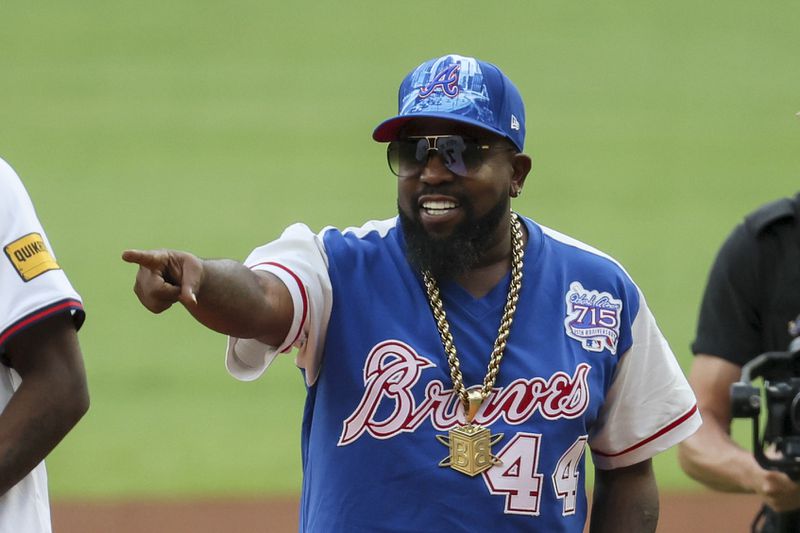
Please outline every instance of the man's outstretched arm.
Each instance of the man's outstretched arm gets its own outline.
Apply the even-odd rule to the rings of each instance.
[[[134,291],[144,306],[156,314],[167,309],[178,301],[200,322],[207,327],[224,334],[241,338],[255,338],[275,347],[283,342],[291,326],[293,315],[293,304],[288,288],[275,276],[267,272],[250,270],[240,263],[230,260],[203,260],[190,253],[172,250],[128,250],[122,253],[123,260],[139,265]]]

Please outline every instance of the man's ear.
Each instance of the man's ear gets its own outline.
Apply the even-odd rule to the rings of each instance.
[[[528,174],[532,168],[532,160],[530,156],[522,153],[518,153],[513,155],[512,164],[513,171],[511,188],[512,192],[512,196],[518,196],[523,187]]]

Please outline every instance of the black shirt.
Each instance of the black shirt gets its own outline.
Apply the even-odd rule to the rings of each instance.
[[[761,207],[749,215],[733,231],[720,250],[711,271],[701,306],[696,339],[692,345],[692,352],[715,355],[741,366],[759,354],[769,351],[786,351],[791,339],[788,330],[788,323],[800,315],[800,193],[793,199],[784,198]]]

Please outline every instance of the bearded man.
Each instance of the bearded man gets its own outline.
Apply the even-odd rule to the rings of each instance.
[[[301,223],[289,227],[278,240],[255,249],[243,264],[227,260],[202,260],[189,253],[171,250],[123,252],[123,259],[140,265],[134,292],[149,310],[159,313],[178,301],[202,324],[229,336],[226,360],[229,372],[241,380],[257,379],[277,355],[294,349],[308,390],[301,438],[304,476],[299,529],[306,532],[515,531],[582,532],[589,512],[585,492],[585,448],[590,447],[596,469],[590,531],[655,532],[659,500],[650,457],[690,436],[701,425],[694,397],[641,292],[618,263],[603,253],[513,212],[509,203],[522,192],[532,159],[523,153],[526,115],[518,89],[495,65],[454,53],[424,62],[406,76],[399,89],[399,113],[374,129],[373,139],[387,144],[388,167],[398,180],[398,217],[343,230],[327,228],[317,234]]]

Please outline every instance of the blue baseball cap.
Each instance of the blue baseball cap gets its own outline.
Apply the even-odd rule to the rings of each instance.
[[[478,126],[510,140],[519,151],[523,150],[525,134],[525,114],[523,101],[516,87],[497,66],[471,57],[450,54],[423,62],[405,77],[400,86],[398,98],[398,115],[379,124],[373,133],[373,139],[382,143],[396,140],[402,127],[414,118],[441,118]]]

